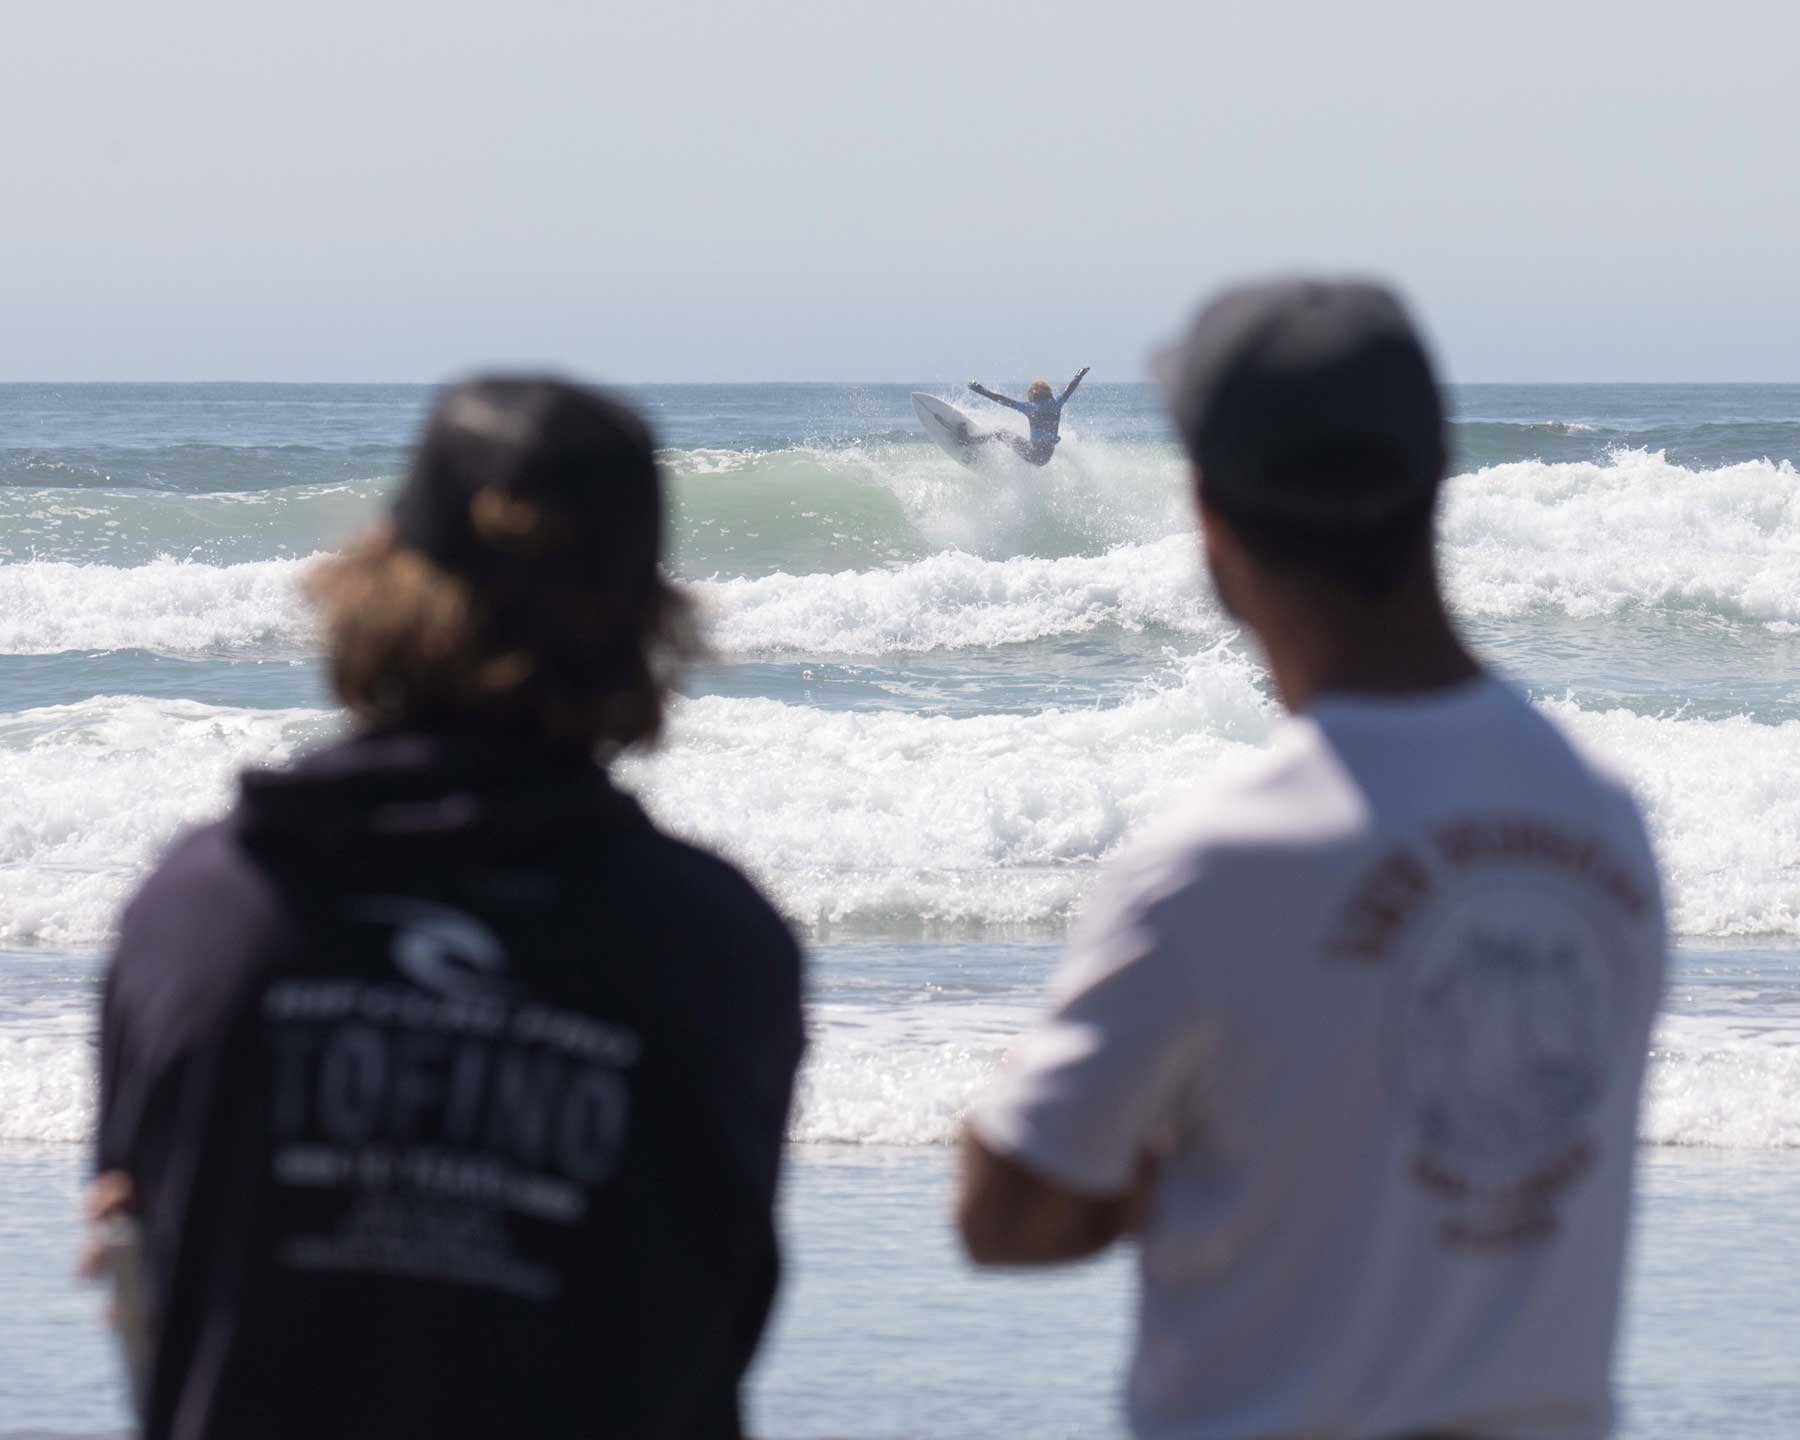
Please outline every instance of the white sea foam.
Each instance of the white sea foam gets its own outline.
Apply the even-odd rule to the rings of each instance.
[[[1274,720],[1248,663],[1215,649],[1188,661],[1179,682],[1111,709],[955,719],[912,715],[830,713],[768,701],[705,699],[681,707],[670,753],[627,768],[655,811],[673,826],[723,847],[772,888],[799,921],[825,930],[834,925],[1059,927],[1073,913],[1097,866],[1148,815],[1261,743]],[[1689,936],[1800,935],[1800,726],[1587,710],[1562,700],[1546,705],[1591,751],[1625,776],[1643,802],[1665,868],[1672,928]]]
[[[1567,700],[1547,702],[1546,707],[1594,757],[1623,775],[1643,806],[1664,866],[1671,925],[1677,933],[1696,936],[1800,935],[1800,758],[1800,722],[1761,724],[1744,717],[1711,720],[1643,715],[1621,709],[1588,711]]]
[[[767,654],[879,654],[983,647],[1083,633],[1106,623],[1133,630],[1155,627],[1195,636],[1221,634],[1220,615],[1201,585],[1192,543],[1186,536],[1091,557],[987,559],[952,551],[899,567],[798,576],[785,574],[696,584],[716,650],[731,657]],[[298,586],[316,556],[219,566],[165,557],[130,569],[47,560],[0,566],[0,653],[18,655],[132,649],[182,656],[233,655],[291,659],[315,649],[316,629]]]
[[[1668,1015],[1659,1026],[1648,1083],[1647,1106],[1640,1133],[1653,1143],[1681,1146],[1716,1146],[1740,1148],[1800,1148],[1800,1016],[1766,1013],[1758,1018]]]
[[[221,566],[164,557],[130,569],[46,560],[0,566],[0,653],[27,654],[129,649],[184,655],[253,653],[266,659],[306,654],[313,646],[313,626],[298,593],[298,581],[316,556],[301,560],[268,560]]]
[[[826,1003],[809,1006],[811,1046],[800,1078],[790,1136],[801,1143],[910,1146],[943,1144],[954,1138],[962,1113],[1036,1012],[1031,1003],[1021,999],[1009,1004],[953,1004],[871,1007]]]
[[[0,944],[85,951],[105,943],[121,903],[180,825],[215,815],[224,806],[236,770],[243,765],[277,763],[310,738],[327,733],[336,721],[326,712],[299,710],[238,710],[179,700],[105,696],[71,705],[47,707],[0,716],[0,793],[8,798],[0,822]]]
[[[986,556],[1092,554],[1120,545],[1150,542],[1193,532],[1195,517],[1185,462],[1170,445],[1086,443],[1071,429],[1053,465],[1040,470],[1007,459],[974,474],[946,458],[941,465],[908,465],[883,474],[884,483],[899,497],[917,531],[936,547],[951,546]]]
[[[1091,879],[1094,868],[1143,817],[1224,762],[1253,753],[1272,720],[1248,661],[1219,648],[1189,660],[1178,680],[1124,707],[971,718],[825,712],[766,700],[702,698],[677,705],[669,751],[622,766],[623,776],[673,828],[720,846],[764,880],[796,919],[809,926],[1060,927]],[[328,712],[242,710],[183,701],[103,697],[0,717],[0,787],[11,801],[0,823],[0,943],[87,950],[105,943],[121,900],[180,824],[218,810],[238,765],[276,761],[334,724]]]
[[[92,1010],[41,1001],[10,1005],[6,1020],[0,1022],[0,1142],[81,1143],[91,1139],[95,1107],[96,1054],[93,1040],[98,1021]]]
[[[933,1145],[953,1142],[963,1114],[999,1066],[1019,1033],[1036,1019],[1040,1000],[1022,997],[1015,1004],[898,1008],[875,1014],[844,1006],[816,1006],[814,1049],[802,1074],[791,1138],[806,1143],[881,1145]],[[1759,1033],[1709,1017],[1668,1015],[1658,1024],[1639,1127],[1640,1140],[1655,1145],[1765,1150],[1800,1148],[1800,1035]]]
[[[962,1116],[1042,1005],[1038,992],[1022,990],[984,1003],[945,1002],[874,1006],[827,1001],[809,1007],[812,1045],[800,1078],[789,1137],[798,1143],[885,1146],[938,1146],[954,1140]],[[1673,1014],[1659,1023],[1639,1136],[1650,1144],[1748,1149],[1800,1149],[1800,1039],[1791,1021],[1785,1030],[1724,1021],[1716,1017]],[[91,1136],[95,1107],[95,1017],[90,1003],[42,1002],[11,1006],[0,1026],[0,1140],[84,1144]]]
[[[734,656],[786,652],[871,655],[999,645],[1083,633],[1106,623],[1134,630],[1157,627],[1192,635],[1219,634],[1222,617],[1203,589],[1192,538],[1176,536],[1152,544],[1125,546],[1099,556],[989,560],[956,550],[890,569],[796,576],[785,574],[700,584],[696,589],[707,610],[711,635],[721,651]]]
[[[1551,464],[1529,461],[1491,466],[1450,482],[1442,531],[1451,593],[1463,613],[1510,617],[1542,610],[1583,618],[1641,608],[1710,612],[1738,621],[1789,622],[1800,620],[1800,479],[1791,462],[1756,461],[1695,471],[1670,462],[1660,451],[1616,450],[1604,462]]]
[[[831,712],[764,699],[700,698],[676,706],[669,749],[622,765],[622,777],[671,828],[719,847],[741,862],[808,929],[1061,930],[1104,860],[1148,817],[1194,786],[1255,754],[1276,721],[1251,663],[1218,646],[1188,658],[1162,685],[1118,706],[955,718],[891,712]],[[10,800],[0,824],[0,943],[88,949],[105,942],[116,905],[179,823],[216,809],[238,764],[276,760],[335,723],[327,712],[237,710],[181,701],[107,697],[0,717],[0,787]],[[1546,706],[1589,748],[1626,777],[1645,805],[1665,870],[1672,925],[1685,936],[1800,935],[1800,725],[1596,711],[1558,700]]]
[[[1275,718],[1248,661],[1221,646],[1187,660],[1176,680],[1120,707],[954,718],[913,714],[828,712],[761,699],[700,698],[682,705],[674,716],[674,744],[663,757],[626,764],[622,776],[671,827],[721,847],[764,882],[798,921],[812,927],[1059,927],[1065,922],[1100,862],[1144,819],[1199,780],[1255,753]]]

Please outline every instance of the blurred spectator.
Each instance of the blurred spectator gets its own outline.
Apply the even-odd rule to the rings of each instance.
[[[662,833],[607,779],[607,759],[658,734],[672,665],[695,650],[688,603],[660,574],[664,500],[647,427],[606,395],[553,380],[492,378],[444,393],[387,522],[317,572],[311,588],[353,734],[279,771],[247,772],[231,814],[179,841],[127,909],[105,992],[96,1218],[133,1215],[142,1229],[142,1328],[148,1339],[140,1400],[148,1438],[739,1436],[739,1383],[759,1341],[777,1278],[771,1210],[801,1033],[798,949],[771,907],[733,867]]]
[[[1293,717],[1258,764],[1187,800],[1115,865],[1085,913],[1045,1023],[1025,1040],[968,1125],[959,1222],[971,1256],[991,1265],[1065,1262],[1139,1233],[1142,1302],[1127,1405],[1134,1434],[1159,1437],[1593,1437],[1606,1433],[1640,1093],[1666,949],[1658,879],[1636,806],[1518,693],[1477,666],[1448,621],[1434,567],[1432,518],[1445,464],[1441,401],[1424,348],[1395,298],[1373,285],[1295,282],[1232,290],[1206,309],[1163,367],[1173,413],[1195,465],[1206,560],[1221,601],[1263,644],[1274,689]]]

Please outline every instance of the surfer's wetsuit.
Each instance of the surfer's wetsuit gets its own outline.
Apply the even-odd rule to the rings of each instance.
[[[1088,372],[1085,366],[1071,381],[1059,397],[1034,400],[1016,400],[993,391],[977,382],[970,382],[970,390],[994,402],[1023,413],[1028,418],[1030,433],[1028,439],[1004,433],[975,437],[976,444],[998,439],[1010,444],[1023,459],[1036,466],[1046,465],[1053,456],[1060,439],[1059,428],[1061,411]]]

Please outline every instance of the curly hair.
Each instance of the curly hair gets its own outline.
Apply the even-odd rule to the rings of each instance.
[[[513,583],[476,583],[439,567],[420,552],[397,543],[391,527],[383,525],[312,571],[305,589],[322,617],[333,687],[360,726],[375,730],[408,728],[587,744],[607,753],[658,739],[678,667],[703,653],[692,601],[659,571],[636,613],[621,613],[575,581],[547,579],[524,566]],[[489,544],[531,549],[533,518],[510,506],[505,513],[475,516]]]

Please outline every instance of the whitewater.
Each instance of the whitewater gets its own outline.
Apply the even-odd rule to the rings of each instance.
[[[663,749],[622,762],[618,776],[666,827],[727,853],[763,885],[810,944],[812,1041],[791,1136],[824,1175],[844,1157],[937,1178],[961,1110],[1035,1011],[1062,940],[1102,866],[1164,807],[1257,756],[1281,718],[1260,658],[1202,581],[1184,465],[1148,387],[1089,381],[1053,466],[963,470],[917,436],[904,386],[661,386],[632,391],[657,427],[672,495],[670,567],[698,599],[712,653],[685,681]],[[94,989],[120,905],[179,828],[220,811],[242,766],[277,764],[341,731],[300,589],[308,568],[378,516],[430,394],[418,386],[0,386],[0,1050],[0,1165],[74,1167],[92,1122]],[[1680,953],[1652,1067],[1643,1141],[1715,1166],[1800,1159],[1800,634],[1800,387],[1537,387],[1459,389],[1440,553],[1455,611],[1475,646],[1638,794],[1659,848]]]

